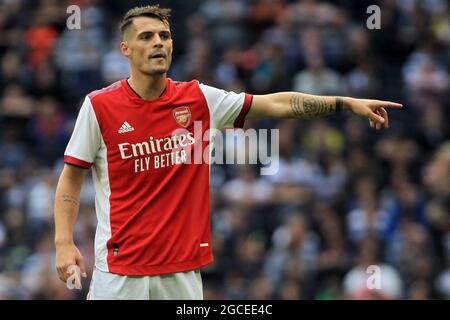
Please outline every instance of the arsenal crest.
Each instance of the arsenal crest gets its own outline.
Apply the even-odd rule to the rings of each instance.
[[[190,109],[186,106],[182,106],[184,107],[179,107],[174,109],[173,111],[173,115],[176,122],[185,128],[189,126],[191,119],[191,114]]]

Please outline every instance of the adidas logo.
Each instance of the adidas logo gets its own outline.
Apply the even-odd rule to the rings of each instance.
[[[119,134],[125,133],[127,132],[134,131],[134,129],[126,120],[122,125],[118,131]]]

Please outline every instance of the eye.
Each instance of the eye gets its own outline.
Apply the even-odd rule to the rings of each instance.
[[[169,33],[161,33],[160,36],[161,39],[166,40],[170,39],[171,37]]]
[[[144,40],[149,40],[151,38],[151,34],[147,33],[144,33],[140,38]]]

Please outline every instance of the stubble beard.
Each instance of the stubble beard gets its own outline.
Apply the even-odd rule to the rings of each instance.
[[[169,68],[168,66],[155,66],[157,67],[152,67],[148,69],[143,72],[144,73],[150,76],[156,76],[161,75],[167,73],[167,72]]]

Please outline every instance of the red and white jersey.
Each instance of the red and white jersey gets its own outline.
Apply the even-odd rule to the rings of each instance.
[[[196,269],[213,262],[210,228],[210,204],[209,189],[210,169],[208,163],[194,164],[193,158],[190,164],[186,163],[185,155],[196,145],[207,151],[210,142],[203,138],[203,132],[213,128],[242,127],[253,97],[245,93],[236,94],[201,84],[197,81],[177,82],[167,78],[165,92],[158,98],[152,101],[141,99],[123,79],[106,88],[90,93],[85,99],[78,116],[73,133],[64,155],[64,161],[69,164],[85,168],[92,168],[95,191],[95,205],[98,222],[95,239],[95,263],[97,268],[103,271],[127,275],[153,275],[180,272]],[[202,134],[194,137],[194,121],[201,121]],[[173,136],[176,129],[183,129],[184,133]]]

